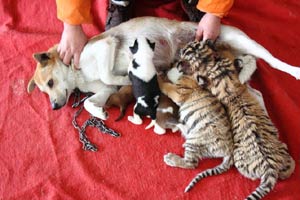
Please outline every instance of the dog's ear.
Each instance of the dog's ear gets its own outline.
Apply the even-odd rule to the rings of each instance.
[[[137,39],[135,39],[134,44],[132,47],[129,47],[132,54],[135,54],[138,50],[138,43]]]
[[[42,52],[40,53],[35,53],[33,54],[33,58],[38,62],[43,65],[46,65],[48,61],[50,58],[50,53],[48,52]]]
[[[33,91],[36,85],[34,80],[32,77],[28,84],[27,88],[27,92],[30,93]]]
[[[146,40],[152,50],[153,52],[155,48],[155,42],[151,42],[147,37]]]

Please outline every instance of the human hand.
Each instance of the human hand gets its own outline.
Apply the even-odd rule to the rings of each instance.
[[[65,23],[64,24],[64,28],[59,45],[58,46],[57,50],[62,61],[67,65],[69,65],[72,58],[73,58],[75,68],[79,69],[79,63],[80,55],[84,47],[87,42],[87,37],[84,32],[81,26],[82,25],[72,25]]]
[[[206,13],[202,18],[198,24],[198,27],[196,33],[196,40],[199,41],[202,39],[204,41],[208,39],[214,40],[218,37],[220,33],[221,21],[219,17],[209,13]]]

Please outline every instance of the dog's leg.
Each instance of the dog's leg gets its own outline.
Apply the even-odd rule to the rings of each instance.
[[[136,106],[137,108],[137,103],[136,103],[133,110],[134,110],[133,115],[134,116],[128,116],[128,121],[129,121],[134,124],[139,125],[141,125],[143,121],[142,121],[141,117],[137,114],[135,112]]]
[[[102,89],[100,91],[84,101],[84,108],[92,115],[103,120],[106,120],[108,116],[108,115],[104,108],[103,108],[107,100],[112,93],[116,92],[116,89],[113,87],[108,87],[104,88],[100,88]]]
[[[100,77],[103,82],[108,85],[130,85],[131,83],[128,76],[118,76],[113,74],[113,70],[115,62],[116,52],[116,50],[118,42],[117,38],[113,37],[109,37],[105,39],[107,44],[104,48],[103,45],[99,45],[98,49],[96,43],[94,48],[97,52],[101,52],[102,55],[100,56],[99,57],[98,63],[101,63],[100,68],[101,68],[100,72]]]
[[[159,135],[165,134],[166,132],[166,130],[164,128],[160,127],[158,123],[157,124],[156,120],[152,120],[148,126],[147,125],[145,129],[148,129],[153,127],[154,125],[154,132]]]
[[[161,135],[166,133],[166,129],[163,128],[156,123],[154,127],[154,131],[156,134]]]

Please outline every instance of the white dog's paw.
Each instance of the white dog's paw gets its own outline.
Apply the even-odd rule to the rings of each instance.
[[[128,121],[129,121],[134,124],[139,125],[141,125],[143,122],[141,118],[137,115],[133,115],[135,116],[128,116]]]
[[[101,119],[102,120],[106,120],[108,118],[108,114],[103,107],[95,107],[91,113],[91,115],[95,116],[96,117]]]

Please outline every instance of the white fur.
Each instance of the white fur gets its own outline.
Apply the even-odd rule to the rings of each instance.
[[[156,71],[155,67],[153,63],[153,57],[154,53],[153,51],[148,44],[145,37],[138,37],[137,42],[138,40],[138,48],[137,52],[133,55],[133,58],[139,66],[137,69],[133,68],[133,64],[131,62],[128,69],[129,72],[130,70],[133,74],[133,75],[146,82],[149,82],[153,77],[156,73]]]
[[[240,54],[249,54],[262,59],[269,63],[271,67],[287,73],[291,75],[297,79],[300,79],[300,67],[298,67],[292,66],[276,58],[267,50],[262,46],[247,36],[245,33],[238,29],[234,27],[223,25],[222,25],[220,37],[220,41],[221,40],[227,43],[231,46]]]
[[[179,68],[174,67],[172,68],[167,72],[167,76],[168,78],[173,84],[177,82],[179,78],[184,74],[177,69]]]
[[[92,115],[101,119],[105,120],[108,116],[103,107],[105,105],[106,101],[112,93],[116,92],[116,85],[129,85],[130,83],[128,76],[115,76],[112,72],[114,64],[116,46],[118,42],[114,37],[108,37],[102,40],[99,40],[93,43],[88,43],[85,47],[81,55],[79,64],[80,70],[76,71],[76,75],[74,78],[75,84],[77,88],[84,92],[91,92],[95,93],[94,95],[84,101],[84,108]]]
[[[121,1],[111,0],[109,0],[113,2],[112,3],[116,5],[125,7],[129,5],[129,1],[124,1],[126,0]]]
[[[147,108],[148,106],[144,100],[143,98],[145,97],[143,96],[139,97],[138,96],[137,103],[137,104],[141,104],[143,107]]]
[[[163,128],[158,125],[160,124],[157,124],[156,120],[151,120],[150,124],[148,126],[147,125],[145,129],[149,129],[153,127],[154,125],[154,130],[153,130],[156,134],[161,135],[166,133],[166,130]]]
[[[244,55],[242,56],[237,57],[237,59],[240,59],[242,63],[242,69],[240,73],[239,74],[239,79],[242,84],[243,84],[250,80],[251,76],[255,71],[257,67],[256,62],[256,58],[250,55]]]
[[[173,114],[174,110],[173,107],[170,106],[166,108],[158,108],[157,111],[163,113],[168,113]]]

